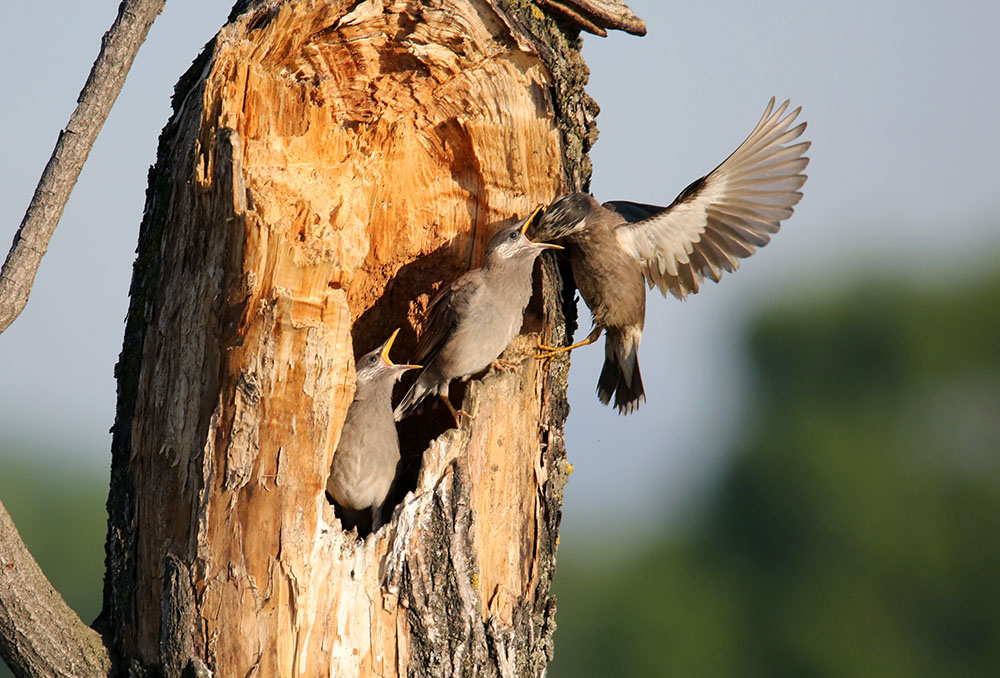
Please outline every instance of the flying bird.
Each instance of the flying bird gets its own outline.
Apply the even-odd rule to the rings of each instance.
[[[576,284],[592,313],[594,326],[585,340],[566,347],[541,346],[544,358],[594,342],[606,331],[605,360],[596,389],[601,403],[609,404],[613,396],[620,414],[633,413],[646,398],[636,355],[644,324],[646,284],[682,299],[698,290],[704,276],[718,283],[724,271],[735,272],[740,258],[748,257],[768,242],[802,197],[809,141],[793,143],[807,129],[804,122],[792,127],[802,108],[786,113],[790,102],[786,101],[775,110],[773,97],[759,122],[744,142],[719,166],[684,189],[667,208],[624,201],[599,202],[583,192],[564,195],[548,206],[534,237],[566,243]]]
[[[540,205],[526,218],[499,231],[487,245],[483,266],[466,273],[447,286],[432,300],[427,323],[418,343],[416,360],[425,366],[395,410],[395,419],[399,420],[412,413],[425,398],[431,395],[439,395],[458,422],[458,413],[447,398],[449,383],[455,378],[465,379],[484,370],[497,359],[520,330],[524,310],[530,298],[532,289],[531,280],[534,261],[543,250],[561,246],[529,240],[525,233],[543,209]]]
[[[327,483],[327,491],[344,513],[343,523],[346,529],[365,523],[365,513],[370,514],[373,534],[381,525],[381,510],[396,475],[400,456],[399,440],[393,415],[391,402],[392,388],[406,370],[419,369],[420,365],[396,364],[389,359],[389,351],[399,331],[398,328],[384,344],[359,358],[356,363],[356,392],[348,410],[340,438],[332,460],[330,474]]]

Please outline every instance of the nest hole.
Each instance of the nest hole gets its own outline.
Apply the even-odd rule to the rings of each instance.
[[[455,243],[448,243],[400,268],[371,306],[354,320],[352,328],[355,360],[383,342],[398,328],[402,329],[391,350],[390,358],[397,363],[411,363],[415,361],[417,338],[411,327],[411,302],[422,293],[432,296],[443,280],[450,281],[465,272],[466,267]],[[417,412],[396,424],[400,443],[400,459],[393,484],[379,514],[381,526],[390,523],[395,509],[407,494],[416,489],[424,452],[432,441],[450,428],[455,427],[455,422],[447,408],[435,398],[428,398]],[[327,495],[344,530],[357,529],[358,538],[363,539],[372,531],[372,515],[370,510],[357,511],[339,506]],[[416,377],[418,370],[405,373],[393,390],[392,406],[396,406]],[[452,403],[462,403],[465,393],[465,383],[452,383],[450,397]],[[367,282],[359,277],[356,290],[359,298]]]

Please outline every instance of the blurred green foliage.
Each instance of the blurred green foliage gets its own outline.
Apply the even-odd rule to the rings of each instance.
[[[561,552],[555,585],[559,601],[553,678],[601,676],[796,676],[961,677],[1000,675],[1000,275],[932,290],[873,281],[824,298],[804,298],[764,314],[752,326],[749,345],[753,373],[752,400],[744,418],[742,439],[697,524],[686,534],[654,539],[643,554],[609,565],[591,568],[582,550]]]
[[[79,463],[66,463],[59,466],[47,467],[31,461],[32,457],[52,459],[52,454],[37,454],[33,444],[20,442],[7,435],[0,442],[0,497],[15,523],[24,542],[53,585],[86,622],[91,622],[101,612],[106,522],[107,481],[90,470],[82,470]],[[0,660],[0,678],[12,675]]]
[[[961,677],[1000,675],[1000,277],[931,289],[872,282],[821,298],[804,298],[765,313],[753,325],[748,342],[753,373],[752,396],[733,459],[687,532],[651,538],[643,552],[610,561],[596,557],[597,543],[562,549],[555,585],[559,600],[556,658],[548,673],[555,678],[662,676]],[[100,478],[15,461],[8,442],[1,445],[0,495],[49,578],[84,619],[92,620],[100,608],[106,485]]]

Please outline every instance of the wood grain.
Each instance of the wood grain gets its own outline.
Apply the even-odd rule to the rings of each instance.
[[[569,188],[549,72],[516,24],[490,3],[462,0],[306,1],[267,4],[227,24],[208,51],[164,135],[147,206],[120,374],[134,374],[135,390],[121,386],[112,491],[108,604],[115,626],[125,629],[116,647],[142,665],[184,666],[186,659],[226,676],[539,675],[551,656],[553,600],[550,594],[564,467],[561,426],[565,416],[564,373],[549,375],[528,355],[541,333],[563,332],[558,278],[551,262],[544,264],[525,330],[505,356],[523,362],[513,373],[490,373],[465,387],[463,408],[473,417],[461,430],[444,430],[434,410],[402,431],[404,451],[423,453],[423,464],[388,527],[362,542],[343,530],[324,494],[326,476],[353,389],[353,359],[402,325],[401,356],[412,350],[428,300],[439,286],[479,263],[485,244],[498,227]],[[189,645],[163,642],[185,624],[194,629]]]

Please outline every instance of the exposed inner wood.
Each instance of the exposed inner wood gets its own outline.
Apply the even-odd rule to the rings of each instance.
[[[424,455],[416,490],[405,498],[388,526],[362,543],[341,530],[323,488],[353,389],[353,355],[369,350],[402,325],[398,356],[408,358],[427,305],[437,288],[480,262],[485,243],[500,225],[567,190],[546,68],[503,17],[485,1],[303,1],[242,18],[222,30],[202,80],[176,116],[168,218],[163,226],[160,281],[145,314],[148,320],[132,435],[131,462],[136,532],[135,629],[124,648],[149,663],[166,663],[159,620],[191,618],[193,653],[220,676],[406,675],[412,662],[449,675],[530,675],[544,667],[551,634],[549,584],[564,471],[557,431],[548,431],[547,377],[530,357],[512,374],[492,373],[464,390],[471,422],[434,440]],[[504,357],[519,361],[545,336],[521,334]],[[525,331],[548,329],[551,307],[535,302]]]

